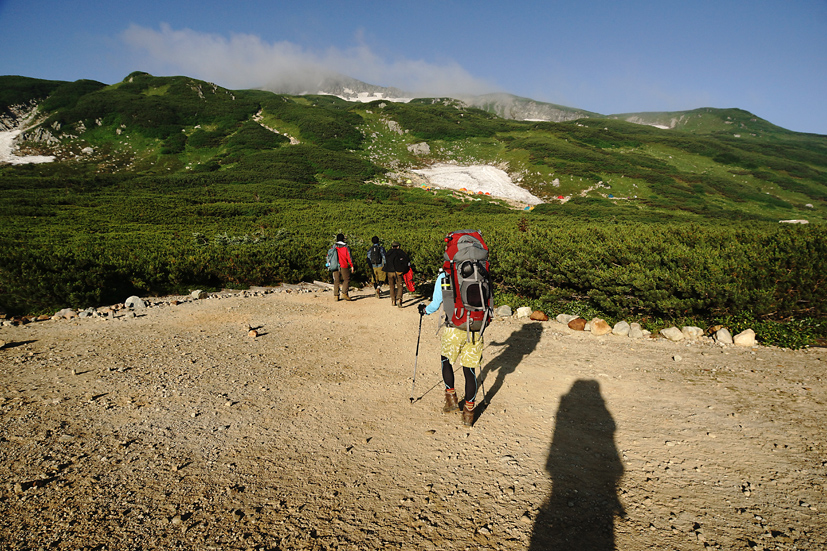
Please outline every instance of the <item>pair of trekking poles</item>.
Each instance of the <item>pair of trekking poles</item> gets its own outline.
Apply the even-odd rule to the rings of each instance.
[[[420,316],[415,358],[414,372],[413,377],[411,394],[410,398],[410,402],[412,405],[415,401],[414,395],[416,379],[419,349],[421,334],[422,320],[424,316],[424,313],[420,311]],[[483,400],[483,404],[485,401],[485,394],[484,387],[482,382],[480,382],[480,389],[482,390]]]

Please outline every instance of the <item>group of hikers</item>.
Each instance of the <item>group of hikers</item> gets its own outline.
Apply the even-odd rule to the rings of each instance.
[[[476,374],[481,365],[484,345],[483,334],[491,318],[493,308],[487,246],[478,230],[458,230],[445,236],[443,262],[436,279],[430,303],[417,305],[420,317],[442,312],[440,347],[441,370],[445,389],[443,413],[461,412],[463,424],[470,427],[474,422],[478,385]],[[387,280],[392,305],[401,308],[407,280],[412,287],[410,258],[397,241],[393,241],[390,250],[383,248],[378,236],[374,236],[367,254],[367,262],[371,269],[372,281],[377,298],[381,298],[381,285]],[[333,276],[334,300],[352,301],[348,293],[350,276],[354,267],[352,256],[343,234],[339,233],[327,256],[327,266]],[[455,387],[454,366],[459,359],[464,376],[464,400],[460,402]]]
[[[396,240],[392,242],[391,248],[388,252],[380,242],[378,236],[374,236],[367,254],[367,261],[371,268],[371,276],[377,298],[381,298],[381,285],[387,281],[389,289],[392,306],[403,307],[403,296],[405,289],[405,278],[410,279],[412,274],[409,256]],[[348,295],[350,276],[354,268],[352,256],[343,234],[339,233],[336,237],[336,242],[328,253],[328,269],[332,272],[335,301],[344,300],[349,302],[353,299]],[[336,255],[335,261],[331,261],[331,250]]]

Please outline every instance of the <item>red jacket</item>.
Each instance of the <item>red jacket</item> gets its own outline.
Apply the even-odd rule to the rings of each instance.
[[[350,267],[352,270],[354,267],[350,251],[347,246],[342,246],[336,245],[337,253],[340,267]]]

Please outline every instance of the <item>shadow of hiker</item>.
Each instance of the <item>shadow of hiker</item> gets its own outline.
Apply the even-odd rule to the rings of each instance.
[[[548,500],[538,512],[529,549],[533,551],[566,550],[610,551],[615,549],[614,522],[616,515],[623,515],[623,510],[617,495],[617,485],[624,470],[614,442],[615,424],[601,396],[599,382],[592,380],[576,380],[567,394],[561,397],[546,468],[552,480],[552,493]]]
[[[491,387],[485,390],[480,406],[478,416],[483,413],[497,393],[503,386],[506,376],[514,372],[524,357],[531,353],[536,347],[542,334],[542,325],[538,323],[529,323],[523,325],[519,330],[514,332],[502,343],[494,342],[489,343],[490,346],[504,346],[503,350],[483,367],[478,378],[481,387],[491,373],[496,372],[496,378]]]

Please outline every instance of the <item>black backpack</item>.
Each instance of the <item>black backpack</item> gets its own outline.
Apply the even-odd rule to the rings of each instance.
[[[382,264],[382,255],[381,248],[379,244],[373,244],[368,252],[368,257],[370,261],[374,266],[378,266]]]

